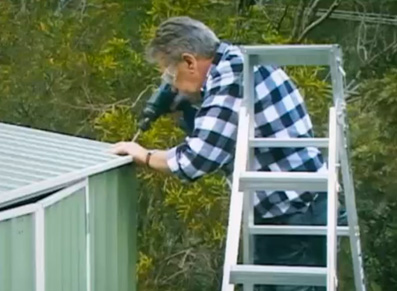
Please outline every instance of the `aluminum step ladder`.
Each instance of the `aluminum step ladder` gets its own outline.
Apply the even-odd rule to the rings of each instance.
[[[337,236],[348,236],[350,240],[356,291],[366,291],[365,284],[352,173],[349,163],[345,99],[344,92],[344,75],[341,51],[338,45],[287,45],[273,46],[242,46],[244,57],[244,99],[239,115],[238,133],[233,178],[222,285],[222,291],[234,290],[235,285],[242,285],[245,291],[252,291],[255,285],[291,285],[326,286],[327,291],[337,290]],[[329,111],[329,138],[299,138],[283,139],[254,137],[254,79],[253,72],[254,66],[259,64],[284,66],[291,65],[329,66],[331,72],[334,104]],[[295,190],[327,192],[328,198],[327,226],[302,226],[254,225],[253,210],[253,194],[254,190]],[[253,235],[327,235],[327,265],[323,267],[264,266],[253,264]],[[301,172],[255,172],[250,170],[253,158],[254,147],[306,147],[311,146],[328,149],[327,173]],[[339,184],[339,173],[341,173],[349,226],[345,227],[337,226],[337,216]],[[243,264],[237,264],[241,226],[243,237]]]

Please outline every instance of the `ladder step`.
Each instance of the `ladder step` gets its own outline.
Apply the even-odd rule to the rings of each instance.
[[[242,172],[240,178],[240,191],[249,190],[277,190],[310,191],[318,191],[327,192],[327,173],[325,172],[320,173],[310,172]]]
[[[246,265],[236,265],[231,267],[230,279],[230,283],[235,284],[251,284],[282,285],[292,285],[315,286],[326,286],[327,270],[325,267],[301,267],[279,266]]]
[[[254,138],[249,141],[250,147],[256,147],[254,148],[265,147],[263,148],[270,147],[291,147],[295,148],[304,147],[309,147],[328,148],[329,142],[329,138],[288,138],[284,139],[274,138]]]
[[[298,225],[294,226],[288,225],[255,225],[249,227],[249,233],[255,235],[327,235],[327,226],[306,226]],[[337,234],[340,236],[349,236],[349,228],[346,226],[338,226],[337,229]]]

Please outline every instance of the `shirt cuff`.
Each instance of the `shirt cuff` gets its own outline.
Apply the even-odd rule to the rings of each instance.
[[[178,174],[180,170],[177,158],[177,147],[176,147],[169,149],[166,153],[167,164],[172,173],[177,174]]]
[[[193,182],[195,179],[189,176],[184,170],[181,166],[180,162],[179,161],[181,157],[180,146],[176,146],[176,147],[169,149],[166,153],[167,164],[171,172],[177,176],[183,182]]]

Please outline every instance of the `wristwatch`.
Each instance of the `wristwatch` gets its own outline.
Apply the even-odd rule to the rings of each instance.
[[[146,156],[146,160],[145,162],[146,166],[150,167],[150,163],[149,165],[151,157],[156,151],[157,153],[157,150],[149,150]]]

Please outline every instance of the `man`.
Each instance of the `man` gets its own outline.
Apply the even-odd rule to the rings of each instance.
[[[174,174],[186,181],[193,181],[218,169],[223,169],[227,175],[231,174],[234,160],[239,109],[241,105],[243,88],[243,55],[238,47],[220,41],[210,29],[202,23],[187,17],[174,17],[161,24],[148,47],[148,57],[158,64],[163,72],[163,80],[171,84],[184,96],[190,96],[192,102],[200,101],[201,105],[196,116],[192,135],[183,143],[171,149],[152,152],[133,142],[122,142],[115,145],[113,149],[114,154],[130,154],[138,164],[145,164],[156,170]],[[293,83],[283,70],[272,66],[260,66],[255,69],[255,133],[257,137],[295,138],[313,136],[311,120],[306,110],[303,99]],[[297,192],[293,191],[260,191],[255,194],[255,224],[322,225],[326,224],[326,193]],[[256,236],[255,241],[255,264],[272,265],[295,265],[324,266],[326,261],[325,237],[297,236]],[[316,148],[295,148],[255,149],[254,170],[265,171],[296,171],[317,172],[326,170],[320,151]],[[256,290],[326,290],[319,287],[295,286],[260,286]]]

